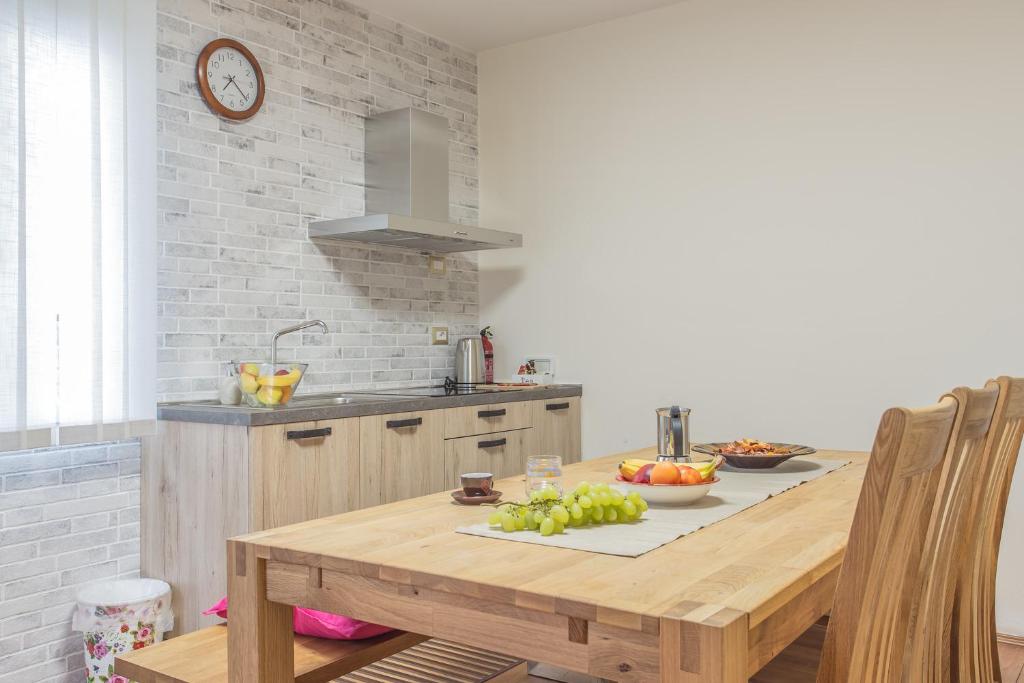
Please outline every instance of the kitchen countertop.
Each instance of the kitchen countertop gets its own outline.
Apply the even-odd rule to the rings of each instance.
[[[161,403],[158,407],[158,419],[162,420],[249,426],[305,422],[365,416],[513,402],[582,396],[582,385],[570,384],[552,384],[523,389],[439,397],[418,397],[373,395],[374,399],[335,405],[315,405],[264,409],[239,406],[223,406],[213,400]],[[350,395],[357,392],[336,392],[340,394]],[[359,392],[364,397],[370,394]]]

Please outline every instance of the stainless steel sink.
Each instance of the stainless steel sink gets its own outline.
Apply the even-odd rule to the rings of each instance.
[[[345,394],[324,394],[298,395],[292,398],[287,407],[313,407],[330,406],[360,403],[378,402],[388,400],[387,396],[375,396],[344,393]]]
[[[327,393],[323,394],[309,394],[294,396],[286,405],[273,408],[256,408],[268,410],[285,410],[289,408],[308,408],[337,406],[351,404],[371,403],[391,400],[395,397],[350,393]],[[171,402],[163,405],[190,408],[211,408],[229,410],[251,410],[254,409],[244,404],[240,405],[223,405],[216,399],[193,401]]]

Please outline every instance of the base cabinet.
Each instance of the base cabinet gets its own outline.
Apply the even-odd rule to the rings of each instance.
[[[566,464],[579,462],[581,458],[581,439],[580,400],[577,396],[532,402],[532,419],[534,438],[533,455],[559,455]]]
[[[436,410],[360,417],[360,494],[363,507],[386,503],[438,492],[444,488],[444,410]]]
[[[141,528],[141,573],[171,583],[177,634],[186,633],[220,621],[200,614],[226,594],[226,539],[238,535],[457,488],[461,472],[488,471],[500,478],[524,474],[527,457],[538,454],[558,454],[567,463],[580,460],[579,397],[561,399],[516,401],[475,406],[254,427],[179,421],[159,421],[158,434],[142,439]]]
[[[360,494],[360,418],[266,426],[251,429],[250,445],[252,492],[252,523],[254,530],[277,527],[341,513],[361,507]]]
[[[491,472],[496,479],[513,476],[524,473],[532,429],[522,429],[513,431],[501,432],[446,440],[445,447],[444,467],[446,474],[445,488],[454,489],[460,487],[460,475],[469,472]]]

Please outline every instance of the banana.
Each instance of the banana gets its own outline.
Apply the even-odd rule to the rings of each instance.
[[[651,462],[651,461],[636,459],[627,459],[620,463],[618,468],[620,473],[624,479],[631,480],[633,476],[642,466]]]
[[[706,461],[695,463],[691,463],[690,466],[697,470],[701,475],[702,479],[709,480],[713,478],[717,469],[724,460],[719,456],[710,461]]]

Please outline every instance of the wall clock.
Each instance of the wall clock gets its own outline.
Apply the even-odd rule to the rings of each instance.
[[[196,68],[198,82],[202,96],[210,108],[219,115],[234,120],[244,120],[253,116],[260,108],[263,102],[265,87],[264,78],[260,65],[250,50],[237,41],[222,37],[207,44],[199,55]]]

